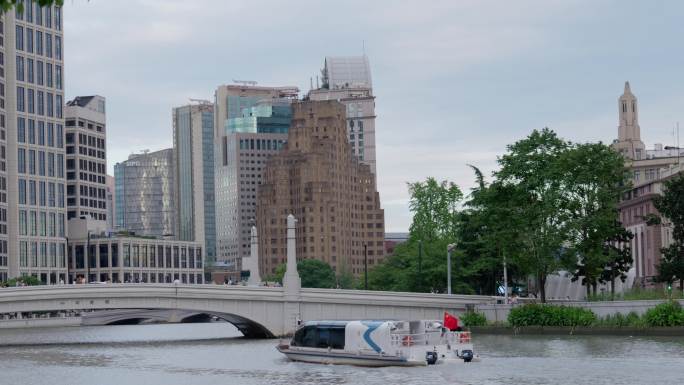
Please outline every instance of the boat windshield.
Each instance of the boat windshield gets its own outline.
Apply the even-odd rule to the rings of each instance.
[[[292,346],[308,347],[321,348],[344,349],[345,339],[345,326],[326,326],[312,325],[310,326],[305,326],[297,330],[292,341]]]

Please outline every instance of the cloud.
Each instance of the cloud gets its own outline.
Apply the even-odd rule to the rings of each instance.
[[[65,80],[67,96],[99,94],[108,98],[108,169],[134,152],[171,146],[171,108],[186,103],[189,97],[212,99],[215,88],[234,79],[252,79],[266,85],[295,85],[307,91],[310,78],[317,76],[325,55],[352,55],[361,53],[363,45],[370,58],[376,98],[378,181],[389,230],[408,228],[406,181],[424,180],[427,176],[453,180],[467,192],[474,178],[466,163],[475,163],[488,173],[496,167],[496,156],[504,152],[506,145],[528,134],[532,129],[549,126],[573,141],[610,140],[616,133],[615,102],[625,80],[630,80],[641,102],[642,133],[646,142],[667,141],[682,103],[684,53],[672,49],[684,28],[677,18],[684,6],[678,2],[598,2],[587,0],[514,1],[440,0],[421,2],[410,0],[288,1],[270,0],[75,0],[65,2]]]

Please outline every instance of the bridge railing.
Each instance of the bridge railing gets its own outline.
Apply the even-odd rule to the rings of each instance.
[[[359,301],[359,299],[372,303],[375,300],[382,300],[407,301],[414,303],[417,301],[421,301],[427,305],[454,304],[462,305],[465,304],[471,304],[496,303],[496,297],[489,296],[471,295],[422,293],[406,292],[397,292],[358,290],[332,289],[308,288],[301,288],[301,295],[303,300],[312,300],[329,298],[331,294],[334,294],[337,300]]]

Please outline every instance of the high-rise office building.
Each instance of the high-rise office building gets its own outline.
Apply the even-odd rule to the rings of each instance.
[[[346,106],[347,132],[352,154],[371,167],[371,171],[376,175],[375,108],[375,95],[373,97],[372,82],[368,58],[364,56],[343,57],[326,57],[322,74],[322,87],[309,91],[310,100],[338,100]]]
[[[105,97],[96,96],[79,96],[68,102],[65,109],[67,197],[67,219],[77,218],[86,215],[94,219],[103,221],[107,221],[106,172],[106,122]]]
[[[327,87],[330,89],[353,88],[359,87],[372,88],[372,83],[370,67],[368,59],[366,55],[360,56],[332,57],[326,57],[322,71],[322,77],[323,87]]]
[[[287,142],[283,150],[267,160],[262,183],[258,190],[257,211],[257,223],[259,239],[260,269],[262,275],[273,274],[277,266],[286,261],[286,215],[293,214],[297,219],[297,259],[318,259],[327,262],[339,273],[345,271],[359,276],[364,270],[364,259],[367,255],[369,268],[374,266],[384,258],[384,213],[380,206],[379,195],[369,165],[362,163],[351,153],[346,131],[346,111],[344,105],[336,101],[305,101],[292,104],[293,116]]]
[[[107,230],[112,231],[115,227],[116,222],[115,217],[115,178],[110,175],[106,175],[106,197],[107,217],[106,221],[107,225]]]
[[[139,235],[162,236],[175,236],[174,170],[173,149],[165,149],[154,152],[146,152],[130,155],[128,160],[115,164],[115,186],[116,229],[129,231]]]
[[[177,240],[201,242],[204,246],[206,258],[212,262],[215,258],[215,248],[216,236],[214,184],[214,145],[213,130],[214,118],[213,113],[214,105],[207,101],[199,101],[198,103],[175,108],[172,113],[174,146],[175,178],[176,228],[175,234]]]
[[[22,9],[5,12],[2,16],[0,52],[4,60],[0,64],[0,189],[0,280],[23,275],[34,275],[47,284],[66,280],[67,267],[65,255],[66,237],[66,192],[64,136],[63,46],[62,9],[54,6],[40,7],[36,2],[26,1]]]
[[[282,147],[290,122],[290,101],[297,98],[299,90],[295,87],[264,87],[244,84],[246,85],[222,85],[215,92],[215,166],[217,259],[228,268],[238,272],[241,268],[241,259],[250,255],[250,228],[255,224],[256,212],[256,195],[265,161]]]

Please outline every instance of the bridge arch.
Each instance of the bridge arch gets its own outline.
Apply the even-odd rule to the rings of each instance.
[[[144,322],[163,322],[182,323],[202,316],[215,317],[233,325],[247,338],[273,338],[274,334],[260,323],[240,315],[207,310],[163,309],[143,309],[128,308],[124,309],[109,309],[82,313],[82,324],[92,326],[98,325],[137,324]]]

